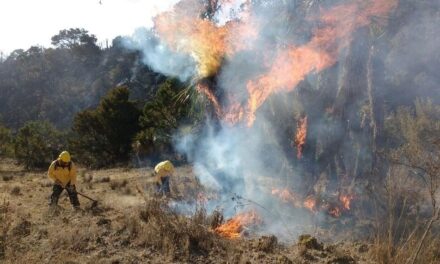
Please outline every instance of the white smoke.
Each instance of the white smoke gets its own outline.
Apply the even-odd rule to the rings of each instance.
[[[143,28],[139,28],[135,32],[132,37],[124,39],[125,46],[129,49],[142,51],[142,62],[149,66],[154,70],[168,76],[178,77],[182,82],[186,81],[195,74],[196,65],[191,56],[180,53],[173,52],[155,36],[151,30]]]

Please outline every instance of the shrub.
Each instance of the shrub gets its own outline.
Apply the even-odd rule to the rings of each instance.
[[[134,136],[138,131],[138,120],[140,112],[136,107],[134,102],[129,100],[129,91],[127,87],[117,87],[110,91],[108,95],[101,100],[100,104],[96,109],[83,111],[79,113],[75,116],[73,127],[74,136],[71,142],[72,148],[78,155],[78,159],[84,164],[90,167],[102,167],[112,165],[121,162],[125,162],[129,160],[131,149],[131,143]]]
[[[19,130],[15,140],[15,155],[19,163],[25,166],[26,169],[41,168],[47,168],[51,161],[55,159],[61,150],[65,148],[64,139],[64,135],[60,132],[51,124],[45,121],[43,122],[33,121],[27,123]]]
[[[0,124],[0,157],[13,157],[14,150],[12,133],[11,133],[10,129],[7,128]]]

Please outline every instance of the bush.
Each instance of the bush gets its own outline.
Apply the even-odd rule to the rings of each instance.
[[[26,169],[41,168],[47,168],[51,162],[51,161],[55,159],[61,150],[65,148],[64,139],[64,135],[60,132],[51,124],[45,121],[43,122],[33,121],[27,123],[19,130],[15,140],[15,155],[17,160],[20,164],[24,165]]]
[[[196,117],[192,116],[191,109],[191,102],[184,99],[186,98],[183,84],[174,79],[168,79],[162,84],[160,86],[154,98],[145,104],[142,114],[139,119],[142,130],[136,137],[136,141],[140,143],[140,151],[144,154],[149,155],[153,153],[165,153],[172,150],[172,138],[173,136],[181,125],[192,124]]]
[[[12,133],[11,132],[8,128],[0,124],[0,157],[13,157],[14,150]]]

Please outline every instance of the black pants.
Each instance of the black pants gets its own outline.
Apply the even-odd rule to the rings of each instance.
[[[158,195],[164,195],[169,196],[170,194],[170,180],[168,176],[166,177],[161,178],[161,182],[156,184],[156,191]]]
[[[79,207],[80,205],[77,194],[75,189],[71,187],[70,183],[64,188],[58,184],[54,184],[53,189],[53,191],[51,197],[50,205],[56,205],[58,202],[60,196],[64,189],[67,191],[69,196],[70,202],[74,207]]]

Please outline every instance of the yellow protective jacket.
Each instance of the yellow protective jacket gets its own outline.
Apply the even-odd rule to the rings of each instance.
[[[172,176],[174,172],[174,167],[172,163],[168,160],[167,160],[157,164],[154,169],[156,174],[156,179],[160,184],[162,177]]]
[[[48,170],[48,177],[54,181],[59,180],[62,184],[64,188],[69,182],[69,180],[71,185],[76,185],[77,179],[76,171],[76,167],[74,163],[72,162],[71,161],[70,168],[69,170],[69,166],[64,167],[64,168],[60,166],[56,166],[58,160],[54,160],[51,164]]]

